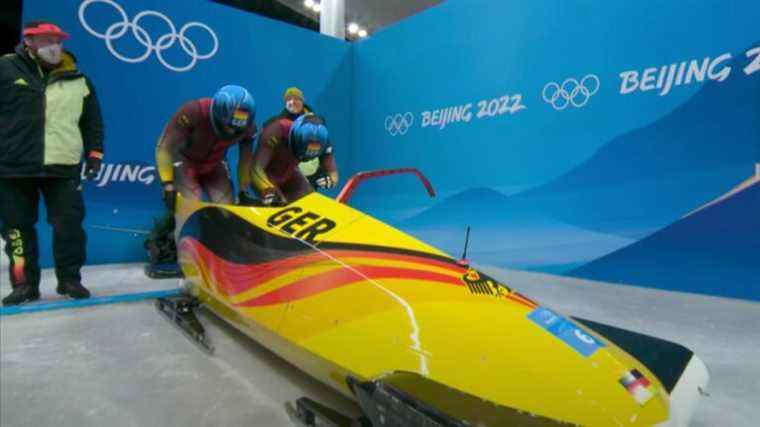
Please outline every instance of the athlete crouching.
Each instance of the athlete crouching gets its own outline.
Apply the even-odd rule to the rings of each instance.
[[[313,180],[317,187],[327,189],[334,188],[338,182],[338,171],[327,129],[322,118],[312,114],[304,114],[294,121],[284,118],[268,121],[261,133],[253,157],[253,166],[251,176],[251,186],[262,204],[269,205],[276,202],[289,203],[296,200],[313,191],[313,187],[300,171],[298,165],[302,162],[318,158],[320,162],[319,176]],[[243,193],[240,198],[242,202],[249,198]],[[241,189],[247,189],[242,181]]]

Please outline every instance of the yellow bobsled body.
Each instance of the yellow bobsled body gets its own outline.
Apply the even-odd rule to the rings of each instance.
[[[649,426],[672,421],[670,391],[644,364],[595,331],[538,303],[430,246],[359,211],[314,192],[289,205],[278,207],[250,207],[219,205],[181,199],[177,210],[178,256],[189,288],[212,310],[303,371],[353,398],[348,376],[364,381],[380,379],[395,373],[405,373],[405,378],[394,377],[395,385],[418,400],[473,425],[506,425],[510,417],[527,415],[542,424]],[[456,399],[439,391],[450,390],[468,398]],[[482,402],[487,409],[474,409],[470,401]]]

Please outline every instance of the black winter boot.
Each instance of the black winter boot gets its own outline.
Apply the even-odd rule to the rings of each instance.
[[[27,302],[38,300],[40,297],[39,289],[35,286],[26,284],[19,284],[21,285],[14,286],[12,292],[1,300],[4,306],[9,306],[18,305]]]
[[[66,281],[58,284],[57,289],[57,293],[61,295],[68,296],[75,299],[86,299],[90,297],[90,293],[82,284],[77,281]]]

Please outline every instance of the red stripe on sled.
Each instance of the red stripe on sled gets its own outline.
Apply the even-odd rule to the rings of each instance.
[[[249,290],[280,276],[302,267],[320,262],[336,262],[329,257],[339,259],[355,257],[411,262],[433,267],[443,268],[456,274],[463,274],[465,270],[458,266],[417,256],[367,251],[335,250],[295,256],[259,264],[239,264],[222,259],[198,241],[192,238],[187,237],[181,240],[180,249],[191,253],[196,263],[202,263],[215,282],[217,289],[225,295],[233,296]],[[418,270],[402,268],[396,270],[418,272],[423,275],[429,274],[446,278],[445,282],[459,285],[463,285],[459,279],[437,273],[430,273],[423,270]],[[357,268],[366,268],[361,266],[351,265]]]
[[[354,268],[361,273],[361,275],[349,269],[343,268],[303,279],[238,305],[240,307],[253,307],[285,303],[309,297],[334,289],[355,283],[367,282],[366,276],[373,280],[390,279],[424,280],[462,286],[461,279],[441,274],[426,271],[398,268],[368,266],[359,266]]]

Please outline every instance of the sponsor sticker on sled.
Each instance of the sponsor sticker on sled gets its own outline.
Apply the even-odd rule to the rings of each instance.
[[[588,357],[595,353],[598,348],[605,346],[604,343],[587,333],[571,321],[545,307],[539,307],[528,314],[528,318],[536,324],[564,342],[584,357]]]
[[[637,370],[634,369],[622,375],[619,381],[622,386],[629,392],[637,403],[643,405],[655,395],[652,390],[650,381]]]

